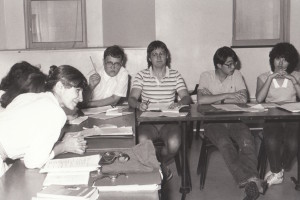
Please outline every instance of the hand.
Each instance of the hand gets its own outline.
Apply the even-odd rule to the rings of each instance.
[[[89,85],[91,89],[93,89],[99,84],[101,80],[101,76],[97,73],[93,74],[89,77]]]
[[[146,102],[141,102],[139,105],[138,109],[142,111],[146,111],[148,108],[148,103]]]
[[[85,151],[87,147],[87,143],[84,139],[83,135],[81,135],[81,132],[68,132],[70,133],[66,133],[64,137],[62,142],[64,146],[64,150],[65,152],[69,152],[79,154],[83,154]]]
[[[170,104],[168,108],[171,109],[175,109],[173,108],[180,107],[182,104],[180,102],[176,103],[174,102]]]
[[[237,103],[244,103],[246,98],[245,94],[241,92],[237,91],[239,92],[231,93],[230,95],[230,99],[234,99]]]
[[[212,93],[206,88],[202,88],[204,89],[200,89],[201,93],[204,95],[212,95]]]

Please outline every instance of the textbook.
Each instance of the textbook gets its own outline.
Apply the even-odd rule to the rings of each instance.
[[[40,173],[53,172],[57,172],[86,171],[92,171],[97,170],[98,166],[99,167],[98,163],[100,159],[101,158],[99,154],[96,155],[79,157],[66,158],[60,159],[54,159],[50,160],[41,168]]]
[[[97,196],[98,192],[97,190],[96,192],[96,188],[87,186],[70,186],[56,185],[52,185],[46,187],[42,190],[36,194],[37,198],[52,198],[53,200],[57,199],[62,200],[90,200],[91,198],[92,197]]]
[[[159,190],[161,187],[162,176],[160,170],[156,170],[152,172],[134,173],[119,173],[115,179],[112,175],[103,177],[103,178],[97,177],[99,178],[94,181],[93,187],[98,187],[96,188],[100,191],[152,191]]]
[[[179,113],[181,109],[185,107],[189,107],[189,105],[182,105],[178,107],[172,108],[174,109],[169,108],[170,104],[171,103],[150,103],[148,106],[147,112],[148,111],[157,112],[174,113]]]
[[[92,128],[83,130],[81,133],[84,137],[101,136],[133,136],[133,131],[132,126],[114,127],[99,127],[95,126]]]

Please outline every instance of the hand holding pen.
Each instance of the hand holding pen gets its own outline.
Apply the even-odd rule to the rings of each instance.
[[[138,110],[145,111],[148,109],[149,102],[150,103],[149,99],[148,98],[147,102],[142,102],[140,103],[138,108],[140,109]]]

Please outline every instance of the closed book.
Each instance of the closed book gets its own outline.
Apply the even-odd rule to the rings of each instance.
[[[93,186],[98,188],[99,191],[150,191],[159,190],[161,185],[162,176],[159,170],[157,170],[152,172],[136,173],[119,173],[115,179],[114,176],[116,174],[106,175],[99,175],[99,176],[95,181],[94,179],[94,184]]]
[[[92,187],[86,186],[71,186],[55,185],[51,185],[38,192],[36,196],[39,198],[50,198],[64,200],[85,200],[90,199],[91,195],[92,196],[96,189]]]

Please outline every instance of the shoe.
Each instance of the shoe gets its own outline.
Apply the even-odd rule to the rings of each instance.
[[[245,187],[246,198],[245,196],[244,200],[256,200],[259,196],[260,194],[256,183],[252,181],[250,182],[248,182]]]
[[[260,194],[264,195],[268,188],[268,183],[265,181],[256,177],[251,177],[253,178],[248,179],[248,182],[255,182],[257,186],[258,190]]]
[[[269,171],[266,175],[265,180],[267,181],[269,188],[271,185],[278,184],[279,184],[283,182],[283,175],[284,171],[282,169],[280,172],[276,173],[271,173],[273,172],[269,173]]]

